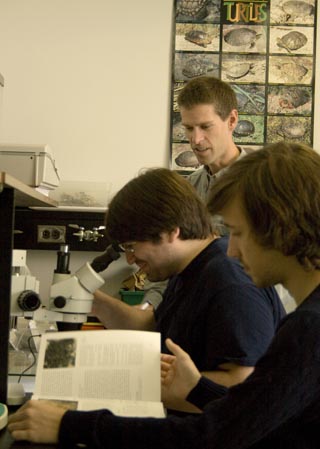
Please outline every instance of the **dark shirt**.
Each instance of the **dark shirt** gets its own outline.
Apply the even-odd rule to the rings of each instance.
[[[156,328],[162,335],[162,352],[167,352],[164,340],[169,337],[187,351],[200,371],[211,371],[217,368],[222,363],[230,362],[245,366],[254,366],[259,358],[265,353],[285,312],[281,302],[274,288],[261,289],[256,287],[240,265],[238,261],[227,256],[228,237],[224,237],[215,240],[208,246],[186,267],[184,271],[171,279],[164,294],[163,300],[155,312]]]
[[[61,447],[71,449],[76,442],[86,443],[93,449],[128,449],[215,449],[319,449],[320,443],[320,286],[296,310],[284,319],[269,349],[257,364],[254,372],[240,385],[230,388],[223,398],[209,402],[205,408],[203,414],[181,418],[171,416],[165,419],[145,418],[124,418],[116,417],[106,410],[87,412],[68,411],[63,417],[59,435]]]

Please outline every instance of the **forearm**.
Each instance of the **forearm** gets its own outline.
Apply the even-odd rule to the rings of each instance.
[[[220,378],[216,375],[216,371],[202,373],[202,376],[196,385],[189,393],[185,399],[171,395],[167,396],[164,402],[165,407],[169,409],[179,411],[191,413],[201,413],[203,408],[210,401],[221,398],[227,393],[228,389],[227,387],[214,381],[213,378]]]
[[[202,413],[202,408],[200,408],[195,405],[196,401],[195,402],[192,400],[190,401],[186,399],[184,400],[180,398],[170,398],[170,399],[163,402],[165,408],[168,410],[168,411],[170,415],[170,411],[175,411],[193,414]]]
[[[210,402],[223,397],[228,392],[228,388],[221,385],[215,383],[206,377],[202,376],[199,380],[196,386],[191,390],[187,396],[186,400],[202,411],[206,405]]]
[[[191,413],[200,413],[203,407],[209,402],[224,396],[226,393],[229,387],[243,382],[249,374],[253,371],[254,367],[244,367],[229,363],[220,365],[219,370],[201,372],[202,378],[195,387],[188,395],[185,399],[177,396],[167,395],[164,401],[164,405],[169,409]]]
[[[241,366],[231,363],[226,363],[219,366],[219,370],[209,371],[205,371],[200,374],[208,378],[216,384],[224,386],[228,388],[243,382],[254,370],[254,367],[246,366]]]
[[[153,309],[147,310],[142,310],[128,305],[118,299],[114,298],[99,290],[94,293],[95,298],[93,304],[93,308],[92,312],[96,315],[106,328],[115,329],[123,329],[142,330],[153,331],[155,327],[155,322]]]

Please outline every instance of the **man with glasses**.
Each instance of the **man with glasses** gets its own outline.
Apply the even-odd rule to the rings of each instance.
[[[213,228],[209,213],[192,185],[177,173],[166,169],[156,169],[147,171],[129,182],[115,195],[108,207],[106,225],[110,240],[118,243],[125,253],[128,263],[137,265],[146,273],[149,280],[155,282],[169,280],[162,302],[157,309],[138,310],[100,291],[96,291],[93,311],[107,328],[115,328],[158,331],[162,334],[162,352],[166,351],[164,339],[170,337],[189,353],[199,370],[207,377],[224,386],[229,386],[242,382],[253,370],[256,362],[266,350],[284,313],[284,309],[274,288],[258,289],[236,261],[227,257],[227,237],[221,237]],[[194,412],[199,411],[187,401],[171,404],[164,399],[165,405],[179,411]]]

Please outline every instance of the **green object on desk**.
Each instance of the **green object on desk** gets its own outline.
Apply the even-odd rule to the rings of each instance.
[[[0,430],[4,428],[7,424],[8,416],[8,412],[7,408],[5,404],[0,403]]]
[[[143,299],[145,291],[131,291],[122,289],[120,290],[121,300],[124,302],[130,305],[136,305],[141,303]]]

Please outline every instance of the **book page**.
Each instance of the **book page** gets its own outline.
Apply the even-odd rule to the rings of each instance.
[[[32,400],[49,401],[62,408],[70,410],[87,410],[85,411],[106,409],[112,412],[114,415],[128,417],[145,417],[166,418],[166,410],[161,402],[145,401],[129,401],[123,400],[99,399],[67,400],[68,399],[63,400],[56,398],[50,398],[38,397],[33,395]]]
[[[95,330],[91,331],[74,331],[42,334],[38,359],[34,398],[58,398],[68,401],[87,399],[109,399],[160,402],[161,398],[160,369],[160,334],[156,332],[117,330]]]
[[[135,417],[153,417],[164,418],[166,415],[162,402],[140,401],[110,400],[107,399],[103,400],[87,400],[85,399],[78,402],[77,410],[87,410],[108,409],[113,413],[118,416]]]

